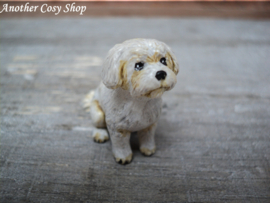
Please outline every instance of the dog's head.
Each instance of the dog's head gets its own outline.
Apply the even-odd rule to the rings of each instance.
[[[112,89],[121,88],[130,92],[131,96],[136,97],[141,97],[143,96],[151,98],[156,98],[161,96],[164,92],[173,88],[177,81],[176,76],[179,69],[176,59],[170,48],[165,43],[152,39],[132,39],[116,45],[110,50],[103,65],[102,76],[103,82],[105,86]]]

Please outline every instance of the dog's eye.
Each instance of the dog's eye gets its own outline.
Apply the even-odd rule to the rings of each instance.
[[[160,61],[163,65],[167,66],[166,59],[165,57],[164,57],[160,59]]]
[[[144,63],[142,62],[138,62],[140,63],[136,63],[135,66],[135,70],[138,70],[139,71],[143,69],[144,65]]]

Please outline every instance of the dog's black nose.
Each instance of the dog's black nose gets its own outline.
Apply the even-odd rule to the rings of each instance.
[[[165,71],[159,71],[157,72],[155,78],[156,76],[157,80],[164,80],[166,78],[167,74]]]

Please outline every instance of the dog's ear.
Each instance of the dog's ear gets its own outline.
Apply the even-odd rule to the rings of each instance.
[[[168,46],[166,44],[167,53],[166,55],[168,67],[177,75],[179,71],[179,65],[174,54]]]
[[[121,87],[124,89],[127,89],[127,76],[126,69],[127,61],[123,60],[121,60],[123,53],[124,52],[122,44],[117,44],[110,50],[104,62],[102,70],[102,79],[104,84],[107,88],[114,89]]]

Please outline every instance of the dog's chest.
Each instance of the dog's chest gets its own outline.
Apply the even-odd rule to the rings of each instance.
[[[118,112],[116,120],[115,118],[115,123],[119,129],[127,130],[132,132],[137,131],[143,130],[157,121],[159,116],[161,112],[161,100],[158,100],[154,102],[148,102],[147,104],[143,104],[132,102],[128,102],[123,105],[120,105],[119,111]]]

